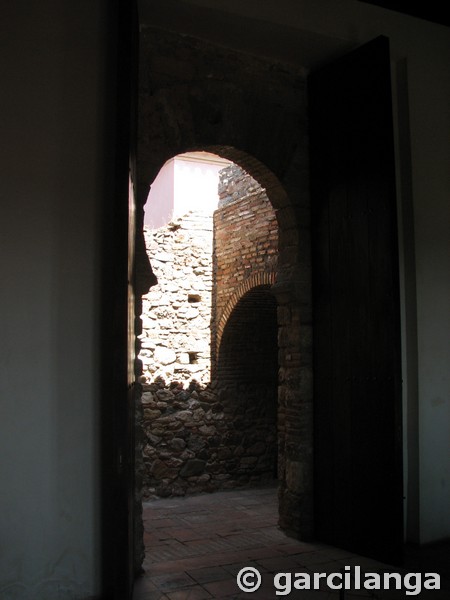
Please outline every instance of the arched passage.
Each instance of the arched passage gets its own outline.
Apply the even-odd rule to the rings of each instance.
[[[259,286],[250,290],[239,300],[231,313],[224,329],[218,355],[217,370],[217,383],[220,400],[230,424],[230,438],[234,443],[232,450],[234,455],[240,457],[236,467],[243,481],[268,481],[277,475],[277,396],[278,374],[277,315],[276,301],[268,286]]]
[[[153,186],[147,202],[145,236],[149,258],[153,261],[158,283],[143,299],[143,332],[140,337],[142,349],[140,355],[143,365],[143,498],[148,499],[189,494],[264,483],[275,477],[277,460],[277,392],[278,370],[277,315],[276,298],[268,291],[277,278],[278,246],[278,230],[275,212],[264,188],[243,169],[215,155],[197,152],[176,156],[165,164]],[[209,340],[214,356],[213,382],[205,360],[210,355],[207,346]],[[217,361],[217,349],[222,348],[221,361]],[[221,346],[224,327],[227,332]],[[243,332],[244,340],[239,340],[239,332]]]

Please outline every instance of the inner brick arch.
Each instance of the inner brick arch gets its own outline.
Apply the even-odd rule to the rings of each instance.
[[[282,458],[280,465],[280,525],[292,534],[308,540],[312,534],[312,399],[310,241],[305,85],[305,72],[297,68],[272,63],[211,45],[203,41],[145,27],[141,32],[141,58],[140,62],[137,221],[137,273],[146,260],[142,231],[143,209],[150,184],[168,158],[189,151],[208,151],[229,159],[243,168],[264,187],[275,211],[279,228],[279,248],[277,280],[272,289],[277,299],[279,372],[278,403],[279,445]],[[137,315],[141,307],[137,300]]]
[[[271,292],[271,285],[261,284],[249,288],[237,301],[227,321],[219,347],[218,358],[218,376],[223,380],[245,380],[250,381],[267,379],[276,382],[278,369],[277,348],[276,338],[277,334],[277,306],[276,299]],[[269,362],[275,365],[275,369],[271,368],[264,368]]]
[[[217,371],[217,387],[222,405],[233,415],[234,425],[245,434],[245,443],[241,451],[244,455],[249,446],[257,455],[246,458],[251,464],[253,479],[258,482],[269,481],[278,477],[278,446],[277,423],[278,404],[277,399],[278,373],[277,320],[277,302],[271,291],[271,285],[261,284],[249,288],[236,302],[227,320],[218,352]]]
[[[229,299],[223,311],[218,319],[215,340],[217,355],[219,350],[224,330],[227,323],[235,307],[245,294],[254,288],[261,286],[270,286],[274,284],[276,280],[276,272],[267,272],[261,271],[252,274],[246,281],[241,284]]]

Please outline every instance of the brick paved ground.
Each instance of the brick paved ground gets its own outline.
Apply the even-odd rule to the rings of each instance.
[[[214,598],[243,598],[261,600],[283,597],[276,595],[273,583],[274,574],[281,571],[294,573],[337,572],[346,566],[360,566],[362,572],[379,572],[390,567],[369,559],[357,556],[349,552],[321,544],[308,544],[289,538],[277,528],[277,501],[275,488],[240,490],[182,498],[158,500],[144,503],[144,516],[146,555],[144,566],[146,573],[135,585],[134,600],[200,600]],[[419,595],[405,595],[405,589],[384,591],[351,590],[345,592],[331,591],[323,581],[319,590],[294,590],[285,597],[306,600],[352,600],[416,598],[423,600],[450,600],[450,553],[448,544],[441,547],[435,546],[428,555],[429,563],[418,553],[409,556],[409,570],[418,571],[419,565],[427,567],[426,571],[445,573],[446,579],[441,579],[441,590],[422,591]],[[236,575],[243,566],[254,566],[262,573],[262,585],[258,591],[252,594],[240,592],[236,582]]]

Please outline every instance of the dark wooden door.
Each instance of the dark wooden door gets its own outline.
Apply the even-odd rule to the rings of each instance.
[[[101,217],[103,226],[102,301],[101,327],[102,353],[101,371],[102,399],[100,417],[102,436],[102,598],[110,600],[129,600],[132,596],[134,573],[133,565],[134,473],[134,352],[135,348],[134,325],[134,287],[133,274],[135,231],[135,201],[133,187],[135,157],[135,112],[137,76],[137,9],[135,0],[120,0],[108,4],[108,66],[113,88],[105,111],[109,126],[108,132],[110,153],[106,158],[111,167],[106,185],[108,192]]]
[[[315,519],[317,537],[322,541],[391,563],[399,563],[402,553],[403,529],[400,340],[397,229],[389,48],[388,40],[381,37],[309,76],[313,244],[315,432]]]

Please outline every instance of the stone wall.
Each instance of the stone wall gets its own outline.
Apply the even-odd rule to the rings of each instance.
[[[269,410],[275,411],[275,405],[268,407],[265,399],[235,391],[234,395],[218,390],[216,386],[204,386],[193,384],[186,389],[174,384],[168,384],[158,379],[150,384],[144,384],[142,398],[146,439],[143,452],[146,469],[144,477],[144,498],[165,497],[201,492],[208,492],[270,481],[274,475],[274,456],[276,445],[276,431],[273,427],[268,437],[265,424],[270,417]]]
[[[169,380],[187,383],[193,380],[205,384],[210,381],[210,345],[212,266],[212,218],[209,214],[196,211],[183,216],[163,227],[153,231],[145,228],[144,233],[147,247],[158,282],[143,298],[143,308],[140,358],[143,364],[143,375],[149,380],[159,377]]]

